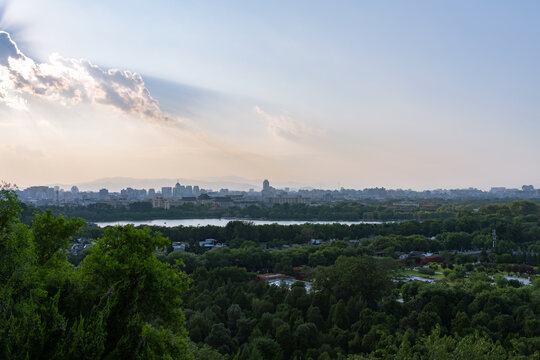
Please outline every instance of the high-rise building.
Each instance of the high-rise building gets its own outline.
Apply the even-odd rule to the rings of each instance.
[[[109,193],[108,189],[104,188],[99,190],[99,198],[100,200],[104,200],[108,197]]]
[[[72,199],[79,199],[79,190],[77,186],[72,186],[71,189]]]
[[[172,197],[173,193],[173,188],[171,187],[162,187],[161,189],[162,197],[164,198],[168,198]]]
[[[270,186],[269,182],[266,178],[263,182],[263,188],[261,192],[261,193],[263,200],[273,196],[275,195],[275,190],[274,188]]]
[[[148,197],[153,198],[154,198],[156,194],[155,189],[151,188],[148,191]]]
[[[178,181],[173,189],[173,197],[178,198],[182,197],[182,187]]]

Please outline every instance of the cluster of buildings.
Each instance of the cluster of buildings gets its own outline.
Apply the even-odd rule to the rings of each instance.
[[[348,189],[341,188],[341,190],[332,192],[331,196],[343,196],[347,199],[351,200],[356,199],[401,199],[405,198],[410,199],[465,199],[500,198],[529,199],[540,198],[540,189],[535,189],[533,185],[524,185],[520,188],[493,187],[488,191],[484,191],[476,188],[458,189],[440,189],[419,191],[399,189],[371,188],[367,188],[362,190]]]
[[[51,187],[47,186],[34,186],[21,190],[17,190],[17,194],[22,201],[38,206],[55,205],[87,205],[95,203],[108,203],[114,205],[123,205],[138,201],[151,201],[157,198],[172,199],[180,199],[188,197],[194,197],[211,192],[208,190],[200,189],[199,186],[183,186],[178,183],[173,187],[162,187],[160,191],[153,188],[148,189],[134,189],[130,187],[123,189],[119,192],[112,192],[105,188],[95,191],[80,191],[77,186],[73,186],[68,190],[63,189],[58,186]]]
[[[309,204],[313,205],[344,201],[372,199],[384,200],[393,199],[403,199],[418,200],[422,199],[499,198],[528,199],[540,198],[540,189],[536,189],[531,185],[524,185],[520,188],[493,187],[488,192],[474,188],[462,189],[442,189],[419,191],[398,189],[368,188],[361,190],[340,188],[340,190],[306,189],[292,190],[288,188],[278,189],[271,186],[268,180],[264,180],[261,191],[256,191],[252,188],[248,191],[236,191],[222,188],[218,191],[203,189],[198,186],[182,185],[178,182],[174,186],[157,189],[134,189],[129,187],[117,192],[112,192],[107,189],[102,189],[98,191],[80,191],[76,185],[69,190],[64,190],[57,186],[53,187],[45,186],[33,186],[16,192],[22,201],[38,206],[57,205],[86,205],[96,203],[106,203],[116,206],[125,206],[132,202],[146,201],[151,202],[153,207],[167,209],[189,203],[200,205],[213,205],[223,208],[234,206],[244,207],[254,204],[271,206],[277,204]],[[417,206],[412,203],[395,203],[396,207],[411,206]]]
[[[84,238],[78,238],[71,244],[67,250],[70,254],[77,255],[86,249],[90,248],[91,247],[95,244],[95,241],[90,239]]]
[[[70,190],[64,190],[57,186],[53,187],[45,186],[33,186],[25,189],[16,191],[19,199],[26,203],[32,204],[38,206],[61,204],[75,204],[86,205],[104,200],[108,193],[109,192],[105,189],[99,192],[84,191],[80,191],[77,186],[73,186]]]

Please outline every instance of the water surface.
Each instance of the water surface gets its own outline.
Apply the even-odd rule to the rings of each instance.
[[[171,227],[180,226],[205,226],[209,225],[225,227],[230,221],[247,221],[256,225],[266,225],[270,224],[287,225],[299,225],[308,223],[313,224],[332,224],[336,223],[345,225],[362,224],[380,224],[383,222],[375,221],[306,221],[272,220],[258,220],[236,219],[157,219],[155,220],[131,221],[95,222],[95,224],[101,227],[132,224],[136,226],[142,225]]]

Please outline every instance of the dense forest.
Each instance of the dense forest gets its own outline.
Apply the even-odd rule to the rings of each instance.
[[[49,210],[38,211],[31,218],[12,190],[5,188],[0,191],[0,357],[8,359],[132,359],[312,359],[521,359],[540,358],[540,280],[535,279],[538,269],[537,256],[540,251],[540,208],[535,203],[524,201],[484,206],[476,210],[463,207],[452,216],[429,220],[382,224],[340,225],[257,226],[242,222],[231,222],[225,227],[135,228],[131,226],[102,228],[86,226],[83,220],[53,213]],[[260,274],[276,272],[299,280],[275,286],[261,280]],[[66,249],[79,238],[92,238],[93,245],[74,258]],[[398,255],[413,250],[438,252],[427,264],[424,258],[398,259]],[[228,246],[211,250],[198,247],[198,240],[213,237]],[[187,252],[172,251],[171,240],[188,243]],[[413,280],[406,275],[414,271],[430,281]],[[325,241],[319,245],[306,244],[314,237]],[[494,248],[492,235],[494,229],[498,235]],[[529,279],[528,286],[514,278]],[[383,258],[374,257],[382,250]]]
[[[450,218],[433,219],[421,221],[390,222],[381,224],[314,224],[308,223],[301,225],[257,225],[244,221],[231,221],[225,227],[217,226],[185,227],[165,227],[151,226],[153,233],[161,233],[174,242],[185,242],[189,244],[191,252],[200,253],[205,250],[198,247],[198,242],[212,237],[230,248],[240,247],[246,240],[257,244],[264,243],[267,248],[279,248],[296,244],[302,245],[313,239],[330,240],[334,239],[347,240],[357,240],[356,245],[364,249],[363,253],[370,254],[378,250],[384,250],[387,255],[396,257],[399,252],[422,251],[493,250],[493,254],[510,254],[518,261],[533,261],[540,251],[537,241],[540,237],[539,206],[529,201],[518,200],[508,204],[489,205],[481,208],[476,211],[463,209]],[[82,235],[93,238],[99,238],[105,230],[96,226],[87,226]],[[496,233],[497,241],[493,249],[493,229]],[[519,260],[518,256],[526,256],[526,260]]]
[[[186,358],[188,351],[188,340],[184,324],[181,295],[185,292],[189,281],[185,274],[158,260],[153,253],[156,247],[165,247],[168,241],[159,235],[150,236],[149,231],[136,230],[131,227],[111,229],[104,234],[81,264],[76,268],[67,261],[66,249],[71,238],[80,230],[84,222],[78,219],[66,220],[63,216],[56,217],[49,211],[36,215],[30,228],[17,220],[20,208],[14,192],[4,188],[0,193],[0,315],[0,359],[51,359]]]
[[[315,220],[346,221],[375,220],[379,221],[402,220],[419,220],[452,218],[462,211],[470,211],[493,204],[500,204],[504,201],[509,203],[511,199],[461,199],[447,200],[439,199],[419,200],[414,206],[400,200],[384,200],[366,199],[362,201],[343,201],[331,204],[310,205],[302,204],[293,205],[285,204],[277,204],[270,206],[260,203],[245,207],[233,206],[226,208],[188,203],[178,206],[174,206],[167,210],[160,208],[153,208],[151,202],[135,202],[125,206],[115,206],[105,203],[98,203],[86,205],[56,206],[48,207],[56,214],[63,214],[69,217],[80,217],[88,221],[147,220],[156,219],[220,218],[222,217],[246,219],[295,220],[302,220],[311,221]],[[395,206],[401,203],[405,206]]]

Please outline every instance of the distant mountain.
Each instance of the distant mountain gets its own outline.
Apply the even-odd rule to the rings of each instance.
[[[128,187],[139,189],[143,188],[146,189],[153,188],[160,191],[161,187],[169,186],[173,187],[178,180],[181,185],[196,185],[202,188],[216,191],[225,188],[232,190],[236,190],[247,191],[251,188],[259,192],[262,188],[262,183],[264,179],[248,179],[237,176],[225,176],[221,177],[207,177],[198,179],[178,178],[163,178],[145,179],[126,177],[110,177],[98,179],[92,181],[74,184],[51,184],[48,186],[58,186],[63,189],[68,190],[75,184],[81,191],[98,191],[99,189],[106,188],[110,191],[117,192]],[[295,182],[288,182],[278,181],[274,182],[269,178],[271,186],[280,189],[286,188],[295,189],[311,189],[315,188],[328,189],[332,189],[339,188],[334,184],[314,184],[308,185]]]
[[[76,184],[82,191],[87,190],[96,191],[102,188],[106,188],[112,191],[117,191],[129,187],[139,189],[143,188],[147,189],[152,188],[159,190],[163,187],[168,186],[174,186],[178,182],[183,185],[199,186],[200,188],[216,190],[223,188],[227,188],[231,190],[242,190],[246,191],[252,188],[256,189],[262,186],[251,183],[244,179],[239,178],[235,181],[225,179],[213,178],[212,180],[177,178],[142,179],[126,177],[112,177],[110,178],[104,178],[84,183]]]

